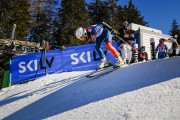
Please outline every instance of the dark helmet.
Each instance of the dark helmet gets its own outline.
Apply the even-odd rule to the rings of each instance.
[[[164,38],[160,38],[159,41],[161,43],[165,41],[165,39]]]
[[[145,51],[145,46],[142,46],[140,50],[143,51]]]

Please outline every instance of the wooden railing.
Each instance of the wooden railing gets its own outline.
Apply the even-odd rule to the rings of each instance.
[[[0,39],[0,45],[4,45],[9,46],[13,45],[16,46],[25,46],[34,48],[38,48],[36,49],[40,48],[40,44],[38,43],[26,41],[15,40],[7,39]]]

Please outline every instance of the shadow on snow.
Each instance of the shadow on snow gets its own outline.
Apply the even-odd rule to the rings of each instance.
[[[101,77],[94,79],[85,79],[77,81],[76,82],[56,91],[53,93],[29,105],[7,117],[4,119],[27,119],[31,120],[32,119],[44,119],[64,112],[95,102],[118,95],[128,92],[136,90],[144,87],[149,86],[175,78],[180,77],[180,57],[176,57],[174,58],[164,59],[131,65],[117,70],[111,73]]]

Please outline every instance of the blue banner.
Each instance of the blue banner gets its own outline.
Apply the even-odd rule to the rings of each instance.
[[[45,74],[45,73],[49,74],[57,72],[63,72],[64,68],[63,70],[62,63],[63,65],[62,58],[62,54],[59,50],[55,50],[51,51],[51,50],[46,52],[46,57],[44,60],[44,52],[42,52],[34,54],[30,54],[21,56],[17,56],[13,57],[12,61],[11,62],[10,70],[11,78],[11,82],[12,84],[20,82],[23,82],[29,80],[33,80],[38,77],[46,75]],[[45,63],[46,61],[46,65]]]
[[[32,54],[25,55],[21,56],[17,56],[13,57],[10,68],[11,78],[11,84],[13,84],[30,80],[34,80],[35,78],[43,76],[46,74],[58,73],[63,72],[80,71],[91,70],[95,70],[97,66],[100,62],[100,60],[99,56],[95,50],[95,45],[93,44],[87,44],[89,45],[85,45],[72,47],[67,48],[62,51],[58,50],[49,50],[49,51]],[[107,58],[111,63],[115,63],[115,59],[114,58],[109,51],[106,51],[105,43],[103,43],[101,47],[104,52],[105,53]],[[116,43],[113,43],[113,46],[117,47]]]

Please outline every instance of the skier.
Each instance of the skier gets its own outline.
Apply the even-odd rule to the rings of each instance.
[[[159,43],[157,47],[156,48],[156,55],[157,57],[155,58],[161,59],[166,57],[168,53],[168,49],[166,44],[164,44],[165,40],[164,38],[160,38],[159,41]]]
[[[81,27],[76,30],[75,34],[78,39],[83,41],[88,40],[95,41],[95,48],[99,55],[101,59],[101,63],[98,65],[97,70],[100,69],[104,68],[105,67],[110,66],[110,64],[102,50],[101,47],[102,42],[104,42],[106,43],[106,47],[112,54],[116,59],[116,63],[115,63],[114,67],[119,67],[123,65],[124,64],[122,58],[119,53],[112,45],[112,35],[108,28],[102,23],[97,23],[99,24],[93,25],[91,26],[86,29],[85,29]]]
[[[134,32],[130,29],[128,27],[129,24],[128,21],[124,21],[123,23],[123,27],[119,29],[118,33],[120,34],[119,36],[129,44],[132,45],[132,41],[134,38]],[[119,51],[120,49],[124,62],[124,63],[128,63],[129,64],[131,60],[132,56],[132,51],[130,46],[125,43],[121,41],[122,42],[118,44],[120,45],[119,47]]]

